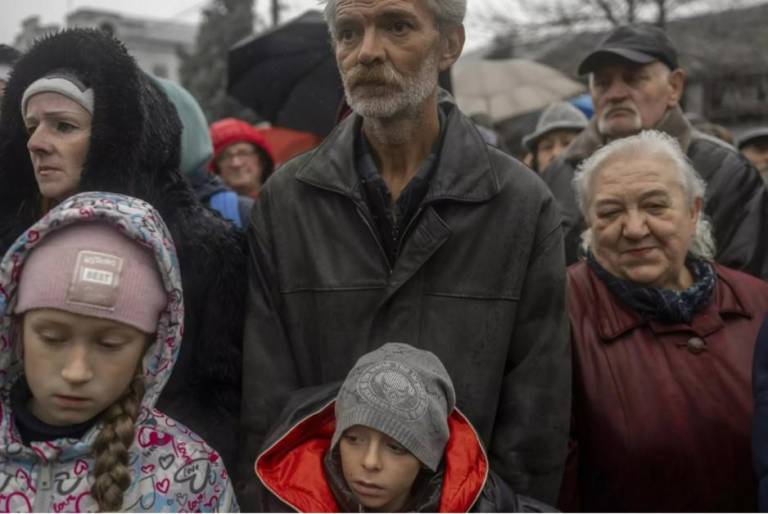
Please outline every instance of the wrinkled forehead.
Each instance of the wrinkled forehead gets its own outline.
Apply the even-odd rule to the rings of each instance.
[[[337,20],[341,20],[349,18],[357,18],[370,19],[407,16],[414,16],[422,20],[436,20],[436,15],[427,0],[337,0],[335,4],[335,16]]]
[[[671,194],[681,191],[685,181],[683,173],[671,158],[661,153],[629,153],[607,159],[592,175],[589,185],[593,199],[602,192],[613,191],[627,191],[631,190],[642,194],[645,190],[664,190]]]

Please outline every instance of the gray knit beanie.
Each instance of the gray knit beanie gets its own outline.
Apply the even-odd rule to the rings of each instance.
[[[440,360],[431,352],[417,349],[402,343],[387,343],[378,349],[361,357],[348,375],[338,394],[335,407],[336,425],[330,448],[335,448],[343,432],[352,426],[359,425],[375,429],[394,439],[430,469],[436,471],[449,438],[448,417],[455,405],[455,393],[451,379]]]

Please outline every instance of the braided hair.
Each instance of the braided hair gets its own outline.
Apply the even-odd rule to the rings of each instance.
[[[91,494],[96,501],[100,511],[119,511],[122,507],[124,491],[130,486],[132,479],[129,467],[129,449],[133,442],[135,434],[135,423],[140,411],[141,401],[144,394],[144,377],[140,372],[133,379],[123,396],[108,408],[102,416],[103,425],[92,446],[92,452],[94,459],[94,482],[91,488]]]

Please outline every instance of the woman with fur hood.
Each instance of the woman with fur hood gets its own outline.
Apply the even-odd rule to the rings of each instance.
[[[94,192],[77,194],[64,200],[14,242],[0,263],[0,472],[0,512],[84,512],[89,511],[196,512],[237,511],[233,490],[220,456],[190,430],[154,408],[179,353],[183,322],[183,298],[178,263],[170,235],[157,211],[143,201],[122,195]]]
[[[168,226],[177,248],[185,296],[185,325],[184,342],[175,371],[158,404],[167,413],[192,428],[231,462],[236,450],[236,429],[239,412],[245,262],[244,239],[233,226],[201,206],[179,171],[181,126],[176,111],[162,91],[142,72],[120,42],[99,30],[73,29],[42,38],[16,63],[3,99],[0,136],[0,253],[4,252],[19,235],[55,205],[80,191],[102,191],[120,193],[139,198],[157,208]]]

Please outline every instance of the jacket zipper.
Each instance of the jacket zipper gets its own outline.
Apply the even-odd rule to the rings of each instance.
[[[375,240],[378,247],[381,255],[384,261],[389,275],[391,275],[393,270],[386,252],[379,238],[379,236],[372,223],[368,218],[368,217],[359,206],[356,206],[356,209],[359,215],[364,222],[374,240]]]
[[[39,473],[33,505],[33,512],[51,512],[51,506],[52,468],[52,464],[48,462],[43,462]]]

